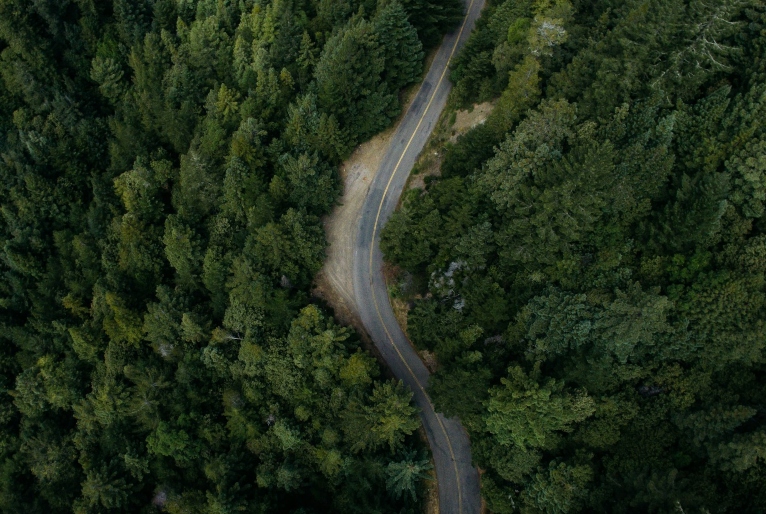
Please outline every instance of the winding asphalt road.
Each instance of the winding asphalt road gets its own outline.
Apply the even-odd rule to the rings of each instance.
[[[425,79],[403,119],[367,192],[355,240],[353,271],[354,294],[359,315],[367,331],[394,375],[412,389],[432,451],[438,483],[440,514],[478,514],[482,508],[478,474],[471,461],[470,442],[458,419],[448,419],[437,413],[425,389],[428,383],[429,373],[397,323],[390,304],[382,273],[382,256],[379,246],[380,231],[396,206],[410,171],[433,129],[445,105],[451,86],[447,77],[450,60],[467,39],[484,4],[484,0],[467,0],[466,16],[458,30],[445,36]]]

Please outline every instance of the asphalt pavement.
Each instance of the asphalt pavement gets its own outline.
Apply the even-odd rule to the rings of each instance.
[[[440,514],[478,514],[482,508],[478,473],[472,464],[469,438],[458,420],[446,418],[437,413],[425,389],[429,379],[429,373],[397,323],[391,307],[382,273],[382,256],[379,246],[380,231],[397,205],[408,176],[419,154],[430,135],[446,103],[451,86],[448,79],[450,61],[467,39],[484,5],[484,0],[467,0],[465,19],[453,33],[446,35],[416,96],[405,115],[367,192],[355,239],[353,271],[354,294],[358,312],[366,330],[394,375],[411,388],[432,450],[438,485]]]

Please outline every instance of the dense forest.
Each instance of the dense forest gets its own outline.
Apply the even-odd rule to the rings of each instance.
[[[591,512],[736,513],[766,512],[766,4],[756,0],[493,0],[452,69],[454,106],[494,100],[494,109],[485,122],[445,148],[440,177],[406,193],[401,208],[386,225],[381,244],[387,259],[404,270],[397,287],[412,298],[407,331],[417,347],[435,352],[439,364],[429,388],[438,410],[459,416],[470,433],[474,458],[482,473],[483,494],[492,513],[558,513]]]
[[[382,376],[378,363],[361,349],[358,338],[310,300],[309,287],[323,260],[326,242],[319,219],[334,203],[340,189],[336,166],[357,144],[388,125],[400,113],[399,91],[421,77],[424,55],[463,16],[460,0],[0,0],[0,445],[0,510],[7,513],[110,512],[230,513],[235,512],[418,512],[420,486],[429,469],[429,456],[415,432],[419,424],[407,389]]]

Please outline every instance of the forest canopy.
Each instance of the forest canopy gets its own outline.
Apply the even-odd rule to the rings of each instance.
[[[0,509],[4,512],[165,512],[178,513],[279,512],[416,512],[429,459],[415,432],[419,424],[406,388],[382,376],[377,362],[361,348],[358,338],[310,300],[309,287],[324,258],[325,238],[319,219],[335,203],[339,190],[337,165],[357,144],[388,125],[400,112],[399,91],[421,78],[424,53],[463,16],[459,0],[112,0],[0,0]]]
[[[437,408],[460,418],[470,433],[474,460],[482,471],[482,490],[491,513],[655,512],[736,513],[766,511],[766,163],[766,6],[758,1],[650,0],[498,0],[490,2],[469,41],[452,66],[454,106],[493,100],[494,109],[484,123],[445,147],[440,177],[409,191],[383,232],[381,246],[387,259],[407,272],[399,287],[413,300],[406,327],[416,347],[434,352],[439,366],[429,387]]]

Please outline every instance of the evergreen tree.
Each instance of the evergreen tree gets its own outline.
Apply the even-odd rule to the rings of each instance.
[[[357,141],[365,139],[385,126],[392,117],[397,107],[397,97],[390,93],[386,83],[382,79],[382,74],[385,68],[385,55],[372,24],[362,19],[353,21],[342,30],[333,35],[326,43],[315,70],[318,94],[317,98],[319,107],[326,112],[334,114],[342,127],[348,130],[353,140]]]
[[[756,415],[762,402],[764,260],[759,148],[763,139],[763,76],[762,8],[738,3],[629,2],[581,4],[507,1],[490,5],[453,67],[455,105],[497,99],[486,122],[445,146],[441,177],[430,178],[425,188],[409,191],[380,236],[385,258],[404,268],[398,293],[411,303],[405,327],[412,341],[437,367],[429,389],[438,409],[459,417],[471,436],[473,458],[482,470],[482,494],[492,512],[751,511],[765,504],[760,470],[762,422]]]
[[[423,48],[416,31],[408,21],[406,12],[398,1],[394,0],[380,9],[373,20],[374,29],[378,36],[380,44],[383,48],[384,70],[382,77],[392,92],[396,92],[403,87],[415,82],[421,74],[424,55],[422,49]]]
[[[417,508],[422,488],[416,479],[402,496],[386,488],[387,466],[423,449],[413,430],[418,426],[407,392],[380,377],[379,368],[350,330],[339,327],[309,300],[309,288],[323,261],[325,242],[319,217],[333,205],[339,192],[336,167],[356,142],[387,126],[397,112],[397,89],[419,78],[422,47],[400,6],[377,9],[373,1],[175,2],[171,0],[95,2],[45,0],[29,5],[0,1],[0,324],[3,342],[0,357],[0,425],[0,510],[11,512],[134,512],[156,509],[172,512],[296,511],[399,512]],[[344,432],[350,401],[361,414],[363,446]],[[387,41],[377,28],[392,29]]]

